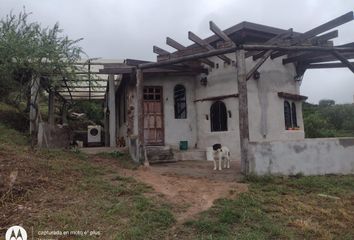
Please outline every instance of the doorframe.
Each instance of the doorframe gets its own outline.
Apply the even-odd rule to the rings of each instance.
[[[164,101],[163,86],[161,85],[144,85],[143,88],[143,92],[145,88],[160,88],[161,90],[161,95],[160,99],[161,105],[161,110],[162,122],[161,120],[162,128],[162,142],[160,143],[146,143],[147,146],[164,146],[165,144],[165,128],[164,119],[165,121],[164,112]],[[144,121],[145,123],[145,108],[143,108]],[[144,95],[144,91],[143,94],[143,100],[145,103]],[[144,133],[144,139],[145,137],[145,132]],[[145,126],[143,130],[145,131],[145,130]]]

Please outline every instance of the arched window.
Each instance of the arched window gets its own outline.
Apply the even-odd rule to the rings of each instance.
[[[210,110],[211,132],[217,131],[227,131],[227,112],[225,104],[221,101],[217,101],[212,104]]]
[[[186,119],[187,117],[187,113],[186,94],[186,90],[184,86],[182,85],[176,85],[174,89],[174,105],[175,119]]]
[[[298,128],[297,121],[296,106],[294,102],[292,104],[292,110],[291,108],[292,112],[292,126],[296,128],[297,126]]]
[[[292,124],[291,111],[291,106],[289,102],[288,101],[284,101],[284,114],[285,124],[285,128],[286,130],[290,128],[292,128]]]

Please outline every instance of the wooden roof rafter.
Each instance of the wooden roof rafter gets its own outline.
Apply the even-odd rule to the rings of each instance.
[[[201,47],[205,49],[210,51],[216,49],[205,41],[195,34],[193,32],[189,31],[188,34],[188,39],[194,42],[200,46]],[[231,59],[224,55],[217,55],[220,59],[229,64],[231,63]]]
[[[184,50],[187,48],[173,39],[169,37],[167,37],[166,40],[166,44],[176,49],[177,50]],[[212,67],[216,66],[215,65],[215,63],[208,59],[201,59],[200,61]]]
[[[137,68],[147,69],[153,67],[164,67],[173,64],[177,64],[184,63],[188,61],[216,56],[224,60],[225,54],[233,52],[240,49],[246,50],[246,57],[253,56],[253,60],[260,59],[247,74],[247,79],[251,78],[253,74],[269,57],[273,59],[282,56],[286,54],[291,53],[287,58],[283,59],[284,64],[293,62],[300,66],[305,71],[307,66],[311,68],[324,67],[324,65],[319,66],[311,63],[316,63],[320,61],[332,61],[339,60],[341,64],[329,65],[329,67],[340,66],[346,66],[353,71],[352,64],[347,60],[354,57],[354,45],[348,44],[338,46],[334,46],[330,39],[338,37],[338,30],[330,30],[336,27],[353,20],[353,12],[349,12],[341,16],[327,22],[304,33],[293,32],[293,29],[282,30],[255,24],[244,22],[224,31],[221,30],[214,22],[210,21],[209,24],[210,29],[215,35],[203,40],[189,30],[188,36],[195,44],[187,47],[170,38],[166,38],[167,45],[174,47],[177,51],[172,53],[166,52],[160,52],[157,63],[151,63],[139,64]],[[231,37],[230,34],[245,30],[249,28],[253,31],[269,31],[273,36],[261,44],[243,44]]]
[[[305,33],[299,35],[293,38],[291,44],[292,46],[301,44],[302,43],[309,39],[316,37],[316,35],[321,34],[334,28],[342,25],[353,20],[354,16],[352,11],[341,16],[331,20],[323,24],[305,32]],[[271,54],[271,59],[274,59],[285,55],[289,52],[280,51],[275,53]]]

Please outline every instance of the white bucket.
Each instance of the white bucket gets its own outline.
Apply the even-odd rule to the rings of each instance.
[[[206,157],[208,161],[213,161],[214,160],[213,153],[213,148],[211,147],[207,147],[206,150]]]

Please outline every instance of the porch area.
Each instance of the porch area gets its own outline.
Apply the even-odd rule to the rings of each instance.
[[[221,171],[217,170],[213,170],[213,161],[199,160],[193,160],[189,161],[187,160],[185,161],[179,161],[172,163],[165,163],[155,164],[150,166],[151,170],[152,171],[158,174],[166,176],[185,177],[196,179],[207,179],[213,181],[232,182],[236,182],[241,181],[242,177],[240,165],[240,161],[231,161],[231,165],[229,169],[222,169]]]

